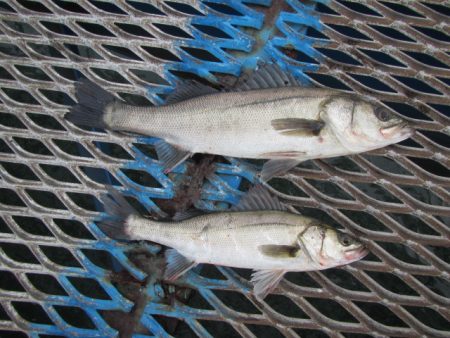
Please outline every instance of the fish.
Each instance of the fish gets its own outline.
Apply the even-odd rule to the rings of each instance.
[[[155,150],[167,173],[195,153],[201,153],[251,159],[267,159],[259,175],[262,181],[267,181],[277,175],[283,174],[303,161],[310,159],[326,158],[365,152],[399,142],[411,136],[414,130],[405,119],[393,114],[385,107],[369,102],[365,97],[330,89],[301,87],[294,77],[273,64],[261,67],[251,74],[238,80],[232,90],[219,90],[190,80],[172,95],[168,96],[164,106],[134,106],[125,103],[89,80],[85,79],[77,82],[75,94],[77,102],[64,117],[75,124],[156,137],[160,139],[155,145]]]
[[[238,204],[226,212],[198,214],[191,211],[176,215],[172,221],[159,221],[138,215],[118,191],[110,188],[108,193],[103,195],[101,199],[109,216],[98,222],[99,229],[112,239],[125,240],[143,240],[157,243],[169,247],[165,252],[166,265],[163,280],[173,281],[198,264],[210,264],[254,270],[251,279],[255,296],[262,299],[276,288],[286,272],[293,271],[309,271],[322,270],[355,262],[368,254],[366,246],[353,236],[335,229],[324,223],[312,218],[288,212],[286,206],[261,185],[257,185],[241,198]]]

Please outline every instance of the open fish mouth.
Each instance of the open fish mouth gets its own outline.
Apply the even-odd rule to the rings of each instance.
[[[344,255],[347,261],[348,260],[350,262],[356,261],[361,259],[366,256],[369,252],[369,251],[366,247],[362,246],[358,248],[352,250],[346,251]]]
[[[399,123],[385,128],[381,128],[380,131],[383,136],[384,137],[388,139],[397,138],[401,138],[405,139],[413,135],[414,131],[414,129],[410,127],[409,127],[407,122],[401,122]]]

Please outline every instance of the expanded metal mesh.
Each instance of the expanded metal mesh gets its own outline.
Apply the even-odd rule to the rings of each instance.
[[[308,337],[417,336],[444,337],[450,336],[449,117],[450,41],[449,30],[450,3],[443,1],[268,1],[264,0],[194,1],[34,1],[0,1],[0,211],[0,318],[1,336],[31,335],[114,336],[119,330],[123,336],[267,336]],[[242,161],[205,156],[184,165],[171,175],[165,175],[152,149],[152,139],[76,127],[62,118],[75,99],[73,82],[84,75],[127,101],[138,104],[158,104],[190,73],[216,84],[228,86],[231,77],[254,67],[258,59],[270,58],[297,76],[306,85],[326,86],[364,94],[409,119],[419,131],[408,141],[366,154],[325,160],[307,161],[283,176],[271,181],[273,192],[302,213],[316,216],[359,236],[371,250],[370,256],[352,265],[320,272],[289,273],[274,293],[261,302],[252,295],[248,270],[208,266],[189,273],[174,284],[161,284],[157,277],[162,263],[157,245],[117,243],[105,237],[95,226],[104,184],[112,184],[153,215],[192,207],[220,210],[235,202],[245,185],[253,182],[257,165]]]

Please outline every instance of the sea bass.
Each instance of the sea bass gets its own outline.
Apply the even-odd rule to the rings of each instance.
[[[347,264],[363,258],[368,252],[364,245],[356,239],[345,233],[336,230],[314,219],[287,212],[285,206],[261,186],[257,186],[241,199],[240,203],[229,212],[211,213],[185,219],[180,215],[175,222],[160,222],[138,216],[124,198],[117,191],[109,190],[113,199],[103,195],[105,210],[114,218],[108,218],[99,223],[101,230],[112,238],[130,240],[147,240],[171,247],[165,252],[167,264],[164,274],[166,280],[174,280],[199,263],[204,263],[234,267],[255,269],[251,280],[254,284],[254,292],[257,297],[263,298],[275,288],[286,272],[320,270]]]
[[[327,89],[299,87],[293,76],[282,72],[277,66],[265,66],[256,71],[246,80],[236,85],[233,92],[218,91],[198,83],[191,83],[167,98],[167,105],[156,107],[131,106],[117,99],[111,94],[88,80],[81,81],[76,86],[77,103],[65,117],[76,124],[154,136],[163,140],[155,145],[158,157],[169,171],[194,153],[204,153],[235,157],[257,159],[270,159],[265,163],[260,178],[265,181],[276,175],[283,173],[305,160],[338,156],[364,152],[399,142],[411,136],[413,131],[405,120],[389,112],[386,108],[370,103],[360,96]]]

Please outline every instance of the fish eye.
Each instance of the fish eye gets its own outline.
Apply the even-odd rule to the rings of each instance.
[[[378,108],[375,110],[375,114],[377,118],[381,121],[385,122],[390,120],[394,116],[389,112],[387,111],[382,108]]]
[[[353,238],[346,234],[342,233],[338,233],[338,239],[341,245],[342,244],[344,246],[348,246],[352,244],[353,242]]]

